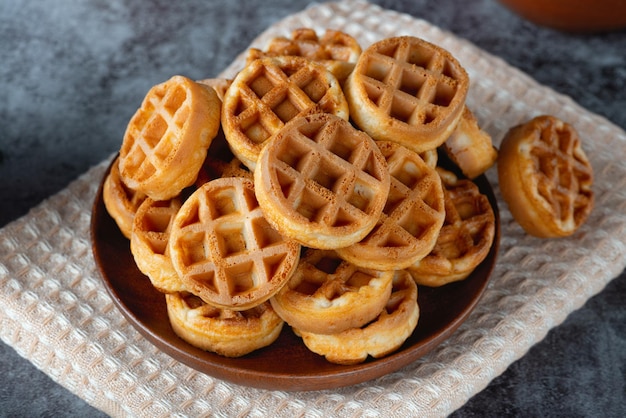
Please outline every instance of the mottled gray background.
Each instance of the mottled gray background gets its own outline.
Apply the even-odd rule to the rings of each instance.
[[[216,76],[265,28],[280,19],[307,6],[309,0],[184,1],[62,0],[1,0],[0,5],[0,227],[17,218],[119,148],[126,123],[149,88],[177,73],[197,78]],[[626,275],[622,274],[544,339],[456,413],[455,417],[478,416],[626,416],[626,308]],[[448,0],[389,1],[372,2],[423,18],[470,41],[531,75],[539,82],[569,96],[591,111],[604,116],[622,128],[626,128],[626,31],[592,35],[566,34],[526,23],[493,0],[460,1]],[[99,414],[16,354],[12,348],[0,343],[0,416],[59,416],[72,417],[95,416]]]

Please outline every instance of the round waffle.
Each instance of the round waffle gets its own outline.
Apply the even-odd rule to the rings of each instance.
[[[373,44],[362,53],[353,71],[345,82],[345,94],[350,106],[351,117],[357,125],[375,139],[395,141],[417,152],[435,148],[443,143],[455,128],[462,114],[469,85],[468,75],[456,59],[445,49],[415,37],[402,36],[388,38]]]
[[[381,214],[389,191],[390,177],[385,160],[375,143],[367,134],[352,127],[349,122],[331,114],[317,114],[295,118],[268,141],[261,153],[254,176],[257,198],[269,222],[284,235],[292,238],[307,246],[322,249],[333,249],[348,246],[363,239],[375,225]]]
[[[510,130],[504,138],[500,148],[498,165],[498,174],[501,192],[513,216],[526,232],[537,237],[559,237],[571,235],[585,222],[593,207],[594,195],[592,190],[593,172],[589,161],[581,146],[581,141],[576,130],[570,125],[552,116],[543,115],[535,118]]]
[[[466,105],[462,117],[452,135],[444,142],[443,147],[448,156],[462,171],[464,175],[471,179],[475,178],[494,165],[497,159],[497,149],[493,146],[491,137],[485,131],[481,130],[475,117],[469,108]]]
[[[208,149],[219,128],[221,103],[214,89],[195,82],[183,76],[174,76],[168,80],[151,88],[144,99],[141,106],[131,119],[126,130],[120,152],[120,176],[128,186],[143,193],[156,200],[166,200],[176,196],[186,187],[193,184],[204,160]]]
[[[384,272],[361,268],[343,260],[333,250],[320,250],[308,249],[302,258],[296,271],[288,282],[270,301],[278,315],[291,326],[309,332],[331,334],[341,332],[347,329],[362,326],[377,317],[387,301],[391,291],[393,271]]]
[[[170,293],[184,290],[179,276],[172,264],[169,254],[168,246],[172,223],[182,204],[180,197],[164,201],[156,201],[148,197],[138,209],[134,219],[130,247],[136,264],[140,271],[148,277],[155,288],[164,293]]]
[[[465,279],[485,258],[489,252],[495,236],[495,214],[487,196],[481,194],[477,186],[470,179],[458,179],[454,173],[438,168],[444,187],[445,209],[445,221],[438,236],[436,244],[431,253],[407,269],[418,285],[437,287],[448,283]]]
[[[253,171],[256,165],[256,161],[264,143],[290,120],[299,115],[310,113],[327,112],[348,120],[349,114],[347,102],[337,79],[323,66],[301,57],[285,56],[253,60],[238,74],[225,94],[222,110],[222,127],[234,155]]]
[[[264,302],[279,290],[287,281],[297,266],[300,250],[299,244],[282,236],[267,223],[255,197],[253,181],[240,177],[230,177],[213,180],[202,185],[187,199],[176,215],[170,232],[169,250],[173,265],[187,290],[200,297],[207,303],[224,309],[245,310]]]
[[[251,62],[252,60],[264,57],[283,56],[298,56],[318,62],[331,71],[342,85],[353,69],[362,51],[360,46],[356,39],[346,33],[337,30],[327,29],[320,38],[312,28],[299,28],[292,31],[291,37],[280,36],[272,39],[264,50],[252,48],[248,51],[247,61]]]
[[[428,166],[418,154],[399,144],[387,141],[378,141],[377,144],[386,160],[390,176],[390,188],[385,206],[376,225],[364,239],[348,247],[337,249],[341,257],[360,266],[381,270],[393,270],[407,268],[428,254],[434,246],[444,221],[445,213],[443,190],[440,178],[435,169]]]
[[[330,362],[340,364],[357,364],[365,361],[368,355],[377,358],[383,357],[398,349],[415,330],[419,318],[420,310],[417,302],[418,290],[416,285],[407,272],[399,269],[395,274],[393,280],[393,289],[391,295],[382,311],[375,320],[363,327],[349,329],[337,334],[315,334],[298,329],[294,329],[295,333],[302,337],[304,343],[311,351],[324,356]]]
[[[103,185],[103,200],[108,213],[113,218],[121,232],[126,238],[130,239],[132,234],[133,220],[138,208],[147,197],[144,193],[136,191],[125,185],[120,176],[119,169],[119,157],[116,157],[111,166]]]
[[[228,357],[240,357],[273,343],[279,336],[284,323],[273,310],[268,302],[263,303],[256,307],[242,311],[236,311],[217,308],[205,303],[198,297],[188,293],[165,294],[168,317],[173,330],[181,339],[198,348]]]

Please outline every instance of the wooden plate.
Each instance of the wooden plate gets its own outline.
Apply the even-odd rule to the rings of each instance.
[[[148,278],[139,271],[130,252],[129,241],[122,235],[113,219],[108,215],[102,199],[102,186],[108,170],[102,180],[93,205],[91,224],[91,235],[94,257],[105,285],[114,303],[130,323],[155,346],[175,359],[197,370],[217,378],[244,385],[260,388],[293,391],[330,389],[359,383],[391,373],[412,362],[430,351],[453,333],[468,316],[477,304],[487,285],[495,264],[500,240],[500,223],[497,204],[492,188],[485,177],[481,176],[475,180],[481,191],[488,196],[496,216],[496,232],[494,242],[486,259],[466,280],[437,288],[419,287],[420,318],[414,333],[399,350],[381,359],[370,359],[358,365],[345,366],[329,363],[322,357],[309,351],[289,327],[285,326],[277,341],[267,347],[240,358],[228,358],[198,349],[181,340],[171,329],[167,315],[164,295],[155,290]]]

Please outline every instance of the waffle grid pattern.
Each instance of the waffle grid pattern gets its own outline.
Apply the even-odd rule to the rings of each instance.
[[[364,286],[380,288],[380,292],[384,293],[385,286],[381,286],[378,282],[384,281],[385,273],[360,268],[343,260],[334,251],[311,250],[302,258],[294,277],[296,285],[294,290],[304,295],[312,296],[312,299],[322,299],[326,302],[320,303],[320,307],[331,301],[340,307],[351,305],[337,301],[347,292],[366,293],[359,290]],[[371,282],[376,280],[375,286]]]
[[[480,193],[479,189],[473,182],[466,180],[458,180],[454,174],[444,172],[442,179],[444,186],[445,212],[445,220],[434,249],[425,259],[419,261],[409,269],[418,283],[428,285],[448,282],[442,278],[447,275],[462,276],[474,269],[489,251],[495,235],[494,220],[494,213],[486,196]]]
[[[459,243],[459,254],[467,254],[467,249],[472,248],[479,250],[483,248],[488,251],[489,246],[476,248],[476,244],[480,242],[485,242],[486,236],[493,236],[494,233],[491,219],[492,220],[494,216],[489,203],[485,195],[481,195],[474,183],[462,181],[455,187],[447,187],[446,193],[448,194],[451,203],[450,210],[446,210],[447,218],[444,225],[446,224],[451,226],[450,231],[454,237],[446,237],[449,242],[454,242]]]
[[[457,92],[457,80],[452,70],[453,66],[444,55],[421,45],[407,43],[390,50],[380,49],[374,54],[363,70],[363,79],[369,99],[379,107],[383,113],[410,125],[420,125],[435,122],[441,117],[440,108],[445,108],[449,106]]]
[[[124,158],[123,172],[139,183],[145,180],[163,167],[167,158],[178,145],[178,140],[184,124],[189,117],[190,105],[188,99],[189,93],[180,85],[170,89],[168,85],[163,85],[152,90],[134,119],[135,123],[131,124],[134,129],[128,131],[129,143],[129,148],[123,151],[130,156]]]
[[[148,248],[156,255],[165,255],[173,221],[176,214],[180,208],[181,204],[180,200],[176,199],[165,201],[153,201],[151,198],[144,208],[140,208],[138,215],[142,217],[143,222],[136,224],[133,233],[138,234]]]
[[[409,265],[429,252],[442,225],[445,214],[442,185],[436,171],[425,163],[419,155],[402,146],[389,142],[377,142],[386,160],[390,176],[390,188],[384,208],[376,225],[366,237],[355,245],[338,250],[340,254],[355,263],[360,264],[376,258],[376,253],[386,249],[395,255],[387,261],[382,259],[380,268],[371,264],[371,268],[387,269],[382,264],[392,263]]]
[[[334,60],[351,63],[355,63],[359,56],[358,45],[335,31],[325,31],[321,38],[315,31],[304,28],[294,31],[291,37],[283,37],[277,38],[270,43],[267,48],[267,53],[271,55],[290,55],[301,56],[313,60]]]
[[[298,213],[312,222],[338,227],[358,222],[363,215],[370,215],[374,209],[378,191],[381,187],[381,168],[373,164],[372,149],[354,135],[351,128],[342,126],[335,120],[331,119],[328,123],[324,121],[313,129],[308,126],[283,137],[282,141],[276,145],[280,150],[276,152],[277,164],[277,178],[286,200]]]
[[[587,207],[589,203],[592,178],[589,168],[577,155],[581,146],[580,141],[575,132],[564,126],[546,126],[538,137],[536,142],[532,144],[531,155],[539,169],[539,175],[537,187],[537,192],[546,202],[549,207],[556,208],[557,219],[564,224],[578,224],[578,218],[583,215],[577,215],[577,211]]]
[[[271,281],[276,273],[278,278],[283,277],[286,265],[295,260],[294,256],[296,247],[287,243],[277,232],[269,228],[256,199],[251,181],[240,178],[221,179],[219,185],[214,182],[207,183],[190,196],[175,218],[170,239],[170,252],[174,265],[181,276],[184,282],[191,282],[192,289],[201,289],[200,297],[207,298],[222,306],[230,305],[230,299],[245,295],[254,295],[264,292],[264,288],[276,286]],[[208,247],[213,257],[207,257]]]
[[[131,252],[138,267],[151,281],[155,287],[167,292],[180,290],[181,286],[180,281],[169,257],[168,245],[174,218],[182,204],[181,199],[177,198],[159,202],[149,198],[144,201],[135,214],[130,246]]]
[[[251,64],[248,76],[237,80],[238,91],[240,96],[237,107],[233,111],[234,123],[240,126],[241,131],[251,142],[261,144],[287,122],[298,114],[316,106],[324,106],[327,100],[328,88],[323,73],[308,65],[297,65],[286,63],[280,66],[279,62],[265,59]]]
[[[437,219],[443,218],[443,201],[430,198],[437,195],[436,189],[438,182],[436,172],[428,167],[418,158],[412,158],[411,152],[405,148],[398,148],[393,154],[387,156],[387,162],[394,187],[398,192],[399,198],[394,200],[391,191],[387,203],[387,207],[383,210],[385,214],[383,224],[388,224],[390,228],[382,228],[388,231],[397,229],[394,224],[401,228],[399,234],[405,238],[401,244],[410,245],[415,239],[419,239],[426,231],[438,224]],[[404,215],[405,211],[401,210],[401,206],[412,205],[415,211],[419,208],[419,216],[414,212]],[[408,236],[402,232],[407,232]]]
[[[341,287],[354,290],[363,285],[369,283],[369,279],[375,278],[377,276],[370,276],[366,282],[362,279],[363,275],[359,273],[361,271],[357,267],[346,262],[331,252],[320,252],[313,250],[311,256],[303,258],[302,263],[302,270],[299,274],[304,282],[320,285],[320,289],[325,285],[331,285],[330,282],[335,282],[342,283]],[[353,284],[349,283],[356,275],[362,277]],[[338,294],[333,291],[332,294]]]
[[[253,43],[259,47],[278,34],[287,36],[294,28],[306,26],[318,29],[332,26],[354,35],[365,46],[381,38],[399,34],[400,30],[421,36],[450,50],[466,68],[473,82],[467,99],[484,129],[497,140],[511,127],[542,111],[573,122],[585,140],[585,150],[592,163],[597,204],[586,224],[570,239],[540,241],[523,233],[498,196],[497,178],[491,170],[487,175],[499,198],[503,240],[494,276],[479,305],[459,330],[427,356],[396,372],[369,382],[342,389],[304,393],[268,391],[234,385],[190,369],[152,346],[117,311],[100,280],[92,257],[89,236],[90,207],[109,160],[94,167],[62,191],[43,202],[26,215],[0,230],[0,338],[52,378],[110,416],[284,416],[288,417],[369,416],[442,416],[460,407],[576,309],[618,275],[626,265],[626,162],[617,156],[626,154],[626,133],[603,118],[586,111],[570,99],[540,85],[526,75],[469,43],[420,20],[356,0],[314,6],[272,26]],[[239,59],[222,74],[230,77],[244,63]]]

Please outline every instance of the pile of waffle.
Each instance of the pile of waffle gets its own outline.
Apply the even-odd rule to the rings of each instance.
[[[232,79],[193,80],[178,75],[152,88],[129,123],[118,155],[104,181],[103,197],[107,210],[128,240],[138,268],[165,297],[171,327],[184,340],[197,347],[229,357],[242,356],[273,343],[286,323],[310,350],[337,364],[353,364],[387,355],[401,347],[419,323],[418,285],[436,287],[464,279],[484,260],[495,239],[494,209],[472,180],[495,164],[499,154],[465,103],[470,81],[465,70],[447,50],[416,37],[407,36],[384,39],[364,49],[347,33],[331,30],[319,35],[306,27],[272,40],[265,49],[249,49],[245,67]],[[577,157],[569,194],[578,194],[579,183],[591,184],[590,170],[578,143],[564,149],[558,145],[559,129],[551,145]],[[594,196],[566,199],[560,192],[559,207],[571,204],[578,225]],[[443,154],[458,166],[458,175],[438,165]],[[506,158],[520,160],[511,150]],[[532,150],[526,159],[538,160]],[[563,156],[565,166],[575,165]]]

